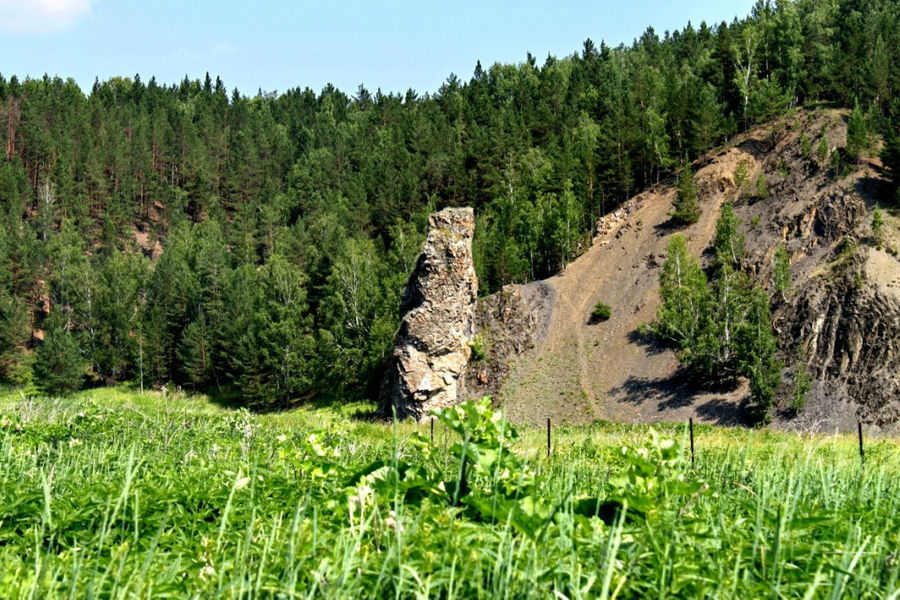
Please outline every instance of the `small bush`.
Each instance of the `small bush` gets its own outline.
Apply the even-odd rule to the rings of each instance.
[[[884,225],[884,220],[883,213],[880,208],[876,207],[874,210],[872,215],[871,228],[876,247],[880,248],[885,244]]]
[[[759,227],[760,223],[760,215],[754,215],[751,219],[749,226],[750,230],[755,230]]]
[[[743,188],[749,180],[749,170],[746,160],[741,160],[736,169],[734,177],[734,182],[739,194]]]
[[[786,163],[783,158],[779,160],[778,169],[779,175],[783,178],[787,178],[789,174],[789,170]]]
[[[611,307],[601,301],[598,301],[591,313],[591,322],[600,322],[608,320],[611,316]]]
[[[828,143],[826,139],[823,135],[820,139],[817,149],[816,153],[817,153],[818,162],[823,165],[828,157],[829,151]]]
[[[843,161],[840,150],[836,150],[831,153],[830,165],[833,172],[833,177],[838,177],[842,175],[843,171]]]
[[[811,151],[811,140],[806,134],[802,134],[800,142],[801,142],[801,156],[805,158],[809,158]]]
[[[795,412],[801,412],[806,405],[808,394],[811,388],[811,379],[806,370],[806,366],[804,361],[800,360],[797,365],[793,381],[791,392],[791,409]]]
[[[469,346],[471,350],[470,361],[475,362],[483,361],[487,356],[488,348],[488,344],[483,334],[477,333],[469,343]]]
[[[765,199],[769,197],[769,191],[767,181],[765,175],[761,173],[758,177],[755,184],[755,197],[758,199]]]

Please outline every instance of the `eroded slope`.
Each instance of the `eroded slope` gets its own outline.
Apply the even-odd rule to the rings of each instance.
[[[641,325],[653,321],[659,302],[658,275],[671,234],[681,230],[695,255],[704,255],[712,241],[722,203],[734,200],[748,240],[743,268],[772,293],[779,344],[787,367],[780,397],[788,396],[796,364],[803,360],[815,381],[805,410],[794,416],[782,406],[778,413],[783,423],[818,429],[848,426],[858,414],[871,422],[888,423],[900,413],[883,393],[873,393],[873,378],[891,394],[897,379],[872,361],[891,366],[900,356],[898,325],[892,320],[900,314],[895,285],[900,285],[900,266],[894,253],[868,248],[870,213],[881,187],[876,162],[842,165],[833,157],[846,142],[845,114],[838,110],[797,114],[737,139],[733,144],[698,161],[694,164],[702,214],[699,222],[684,229],[673,227],[668,216],[676,190],[672,184],[660,184],[638,195],[600,223],[592,247],[558,275],[539,283],[548,288],[549,322],[534,347],[512,358],[498,390],[510,419],[535,422],[549,416],[558,421],[585,422],[598,418],[626,422],[674,421],[693,417],[702,422],[733,424],[742,422],[741,404],[748,394],[745,382],[733,387],[698,386],[684,374],[674,353],[640,334]],[[885,349],[862,360],[855,346],[871,338],[865,330],[875,322],[845,319],[828,306],[877,306],[879,332],[873,338]],[[780,245],[790,252],[793,287],[783,300],[771,288],[773,256]],[[589,314],[599,299],[613,308],[610,320],[592,325]],[[823,343],[815,323],[824,317],[835,344]],[[834,290],[846,288],[849,280],[861,299],[851,301]]]

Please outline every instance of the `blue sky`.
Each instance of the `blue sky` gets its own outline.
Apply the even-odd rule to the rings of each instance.
[[[706,20],[710,24],[747,15],[755,0],[596,0],[592,2],[513,0],[491,1],[428,1],[388,0],[372,2],[263,0],[236,2],[225,0],[0,0],[0,74],[39,77],[45,73],[73,78],[87,90],[96,78],[140,75],[146,82],[152,74],[162,83],[178,82],[187,74],[191,79],[220,75],[227,86],[252,96],[257,90],[282,91],[292,87],[310,87],[318,91],[329,82],[352,94],[362,82],[368,89],[403,92],[410,87],[421,93],[435,91],[452,71],[467,80],[479,58],[486,67],[495,62],[520,63],[530,51],[541,63],[548,53],[561,57],[579,50],[587,37],[613,45],[629,43],[650,25],[659,33]]]

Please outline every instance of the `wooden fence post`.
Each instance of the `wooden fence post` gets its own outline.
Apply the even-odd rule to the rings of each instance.
[[[693,421],[692,416],[689,420],[690,443],[691,459],[691,463],[693,467],[695,461],[694,438]]]
[[[863,439],[862,424],[861,420],[858,420],[858,433],[859,451],[861,462],[864,462],[864,452]]]
[[[551,420],[548,416],[547,421],[547,456],[549,457],[551,453]]]

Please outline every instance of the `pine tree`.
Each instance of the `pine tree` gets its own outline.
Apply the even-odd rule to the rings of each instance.
[[[315,369],[313,358],[315,342],[306,302],[305,277],[301,269],[276,253],[259,272],[257,282],[260,288],[249,329],[243,333],[238,343],[240,377],[239,384],[248,396],[258,403],[265,404],[281,403],[309,395],[313,388]]]
[[[682,170],[679,177],[677,193],[676,197],[673,202],[673,211],[669,214],[677,224],[688,225],[698,222],[701,212],[697,198],[697,192],[692,169],[689,163],[685,161],[682,166]]]
[[[147,297],[141,319],[146,343],[145,361],[147,374],[158,384],[179,380],[177,350],[184,330],[191,320],[191,308],[196,303],[197,277],[191,266],[191,252],[194,242],[190,225],[182,224],[169,233],[166,250],[157,262],[147,282]]]
[[[716,224],[716,232],[713,244],[717,264],[738,267],[744,252],[745,237],[741,230],[741,222],[736,214],[732,202],[726,202],[722,208],[720,216]]]
[[[871,136],[868,123],[857,101],[856,102],[847,123],[847,144],[846,148],[849,155],[853,160],[858,162],[861,156],[869,148]]]
[[[85,378],[85,363],[77,341],[71,333],[60,327],[46,331],[44,340],[35,353],[34,374],[35,382],[40,390],[46,394],[61,395],[67,395],[81,388]]]
[[[19,384],[26,383],[28,379],[26,346],[30,332],[27,306],[23,300],[7,293],[0,288],[0,382]]]
[[[106,382],[121,381],[138,374],[140,360],[137,333],[150,268],[145,259],[129,253],[115,252],[98,266],[100,283],[98,287],[97,310],[98,343],[94,351],[93,362],[97,365],[98,373]]]
[[[188,382],[195,388],[201,388],[211,381],[213,357],[212,352],[212,342],[205,315],[201,314],[198,318],[189,324],[184,331],[178,349],[178,355],[180,363],[180,368],[186,377]]]
[[[829,155],[830,151],[826,137],[822,134],[816,148],[816,155],[818,162],[820,168],[824,168],[826,164],[826,161]]]

